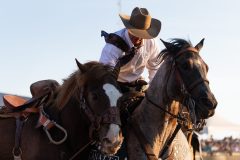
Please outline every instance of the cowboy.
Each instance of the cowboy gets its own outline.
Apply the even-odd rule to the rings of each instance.
[[[134,49],[134,55],[132,59],[128,63],[121,67],[119,75],[118,80],[123,92],[131,91],[130,90],[131,87],[137,88],[138,84],[143,85],[147,84],[143,79],[141,75],[147,67],[149,75],[148,77],[150,83],[153,78],[156,72],[160,65],[158,62],[158,56],[160,52],[160,48],[159,44],[155,38],[159,34],[161,27],[161,23],[159,20],[152,18],[146,8],[141,8],[137,7],[132,10],[131,16],[121,14],[119,15],[123,23],[126,28],[120,30],[114,33],[119,39],[119,37],[130,47],[128,48]],[[117,45],[114,45],[114,43],[106,43],[101,53],[100,62],[111,65],[111,66],[115,66],[119,59],[128,53],[123,49]]]

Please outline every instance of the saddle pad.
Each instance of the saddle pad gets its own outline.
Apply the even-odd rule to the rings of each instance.
[[[21,97],[12,95],[4,95],[3,97],[3,101],[6,107],[13,107],[15,108],[24,104],[24,102],[25,104],[27,100]]]

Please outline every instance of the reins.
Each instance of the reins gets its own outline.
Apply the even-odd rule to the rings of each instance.
[[[176,119],[180,121],[184,121],[187,120],[182,117],[178,115],[176,115],[170,112],[159,105],[152,101],[149,97],[147,93],[145,95],[147,101],[149,102],[154,106],[160,109],[164,112],[170,115],[171,117]]]
[[[90,145],[94,144],[96,141],[94,140],[92,140],[86,144],[77,151],[74,155],[69,158],[69,160],[73,160],[83,151]]]

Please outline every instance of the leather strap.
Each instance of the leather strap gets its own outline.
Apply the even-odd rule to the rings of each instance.
[[[146,138],[139,126],[133,119],[132,120],[131,118],[129,123],[133,129],[133,130],[139,141],[141,146],[145,153],[148,158],[148,160],[158,160],[158,159],[155,154],[154,155],[153,149],[151,145]],[[173,133],[169,139],[167,140],[160,153],[160,157],[162,157],[164,154],[169,148],[172,142],[176,136],[178,132],[181,128],[181,124],[178,123],[178,124],[175,129]]]
[[[149,160],[158,160],[158,159],[154,153],[151,145],[146,138],[139,126],[135,121],[131,118],[129,122],[129,123],[133,129],[133,130],[139,141],[141,146],[145,153],[148,159]]]
[[[21,158],[22,151],[21,150],[20,143],[21,145],[21,138],[22,130],[25,120],[23,117],[20,117],[16,118],[16,124],[15,139],[15,143],[12,153],[14,158],[15,157],[19,157]]]
[[[160,156],[161,158],[164,154],[169,148],[172,142],[176,136],[178,132],[181,128],[181,124],[178,123],[178,124],[175,129],[172,135],[171,136],[165,144],[161,151]]]

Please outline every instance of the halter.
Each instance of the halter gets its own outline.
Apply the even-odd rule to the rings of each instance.
[[[183,83],[181,91],[184,96],[184,101],[187,101],[187,106],[190,113],[190,115],[193,125],[193,130],[199,129],[204,123],[204,121],[202,121],[198,124],[196,124],[196,120],[195,107],[195,101],[192,97],[191,93],[199,84],[207,82],[205,83],[209,84],[209,81],[205,78],[203,77],[196,80],[187,86],[185,85],[182,77],[181,70],[180,71],[179,66],[176,61],[182,54],[188,51],[189,51],[195,54],[198,54],[198,50],[196,48],[192,47],[189,47],[183,50],[178,53],[177,54],[173,59],[173,65],[176,65],[176,71],[179,76],[180,76],[181,80],[182,84]],[[198,99],[200,98],[196,98],[194,99]]]
[[[83,110],[83,111],[88,118],[91,124],[89,130],[89,136],[91,140],[85,145],[78,150],[69,160],[72,160],[78,155],[86,148],[90,145],[95,143],[97,141],[93,139],[97,138],[96,137],[94,134],[95,131],[99,131],[100,129],[102,124],[114,124],[121,125],[120,115],[119,108],[117,107],[110,107],[104,112],[99,116],[93,110],[86,102],[86,101],[84,97],[84,90],[82,87],[80,90],[80,109]]]
[[[191,51],[193,53],[198,54],[199,51],[195,48],[193,47],[189,47],[179,52],[174,56],[173,61],[173,65],[177,64],[176,65],[176,67],[177,71],[181,74],[179,74],[182,80],[181,73],[179,70],[179,67],[176,62],[176,61],[179,57],[183,55],[183,53],[188,52],[186,51]],[[190,92],[200,84],[204,82],[207,82],[209,85],[209,81],[207,79],[203,78],[202,78],[200,79],[199,79],[194,82],[188,86],[187,87],[186,85],[187,89],[186,91],[189,93]]]
[[[90,131],[89,134],[90,138],[93,138],[93,132],[99,130],[101,126],[101,124],[108,124],[112,123],[114,124],[121,125],[121,121],[119,117],[120,117],[119,112],[119,111],[118,107],[110,107],[104,112],[100,115],[100,116],[95,113],[94,112],[92,108],[87,104],[85,99],[83,95],[84,90],[81,87],[80,94],[80,107],[84,112],[87,116],[89,120],[91,123]]]

